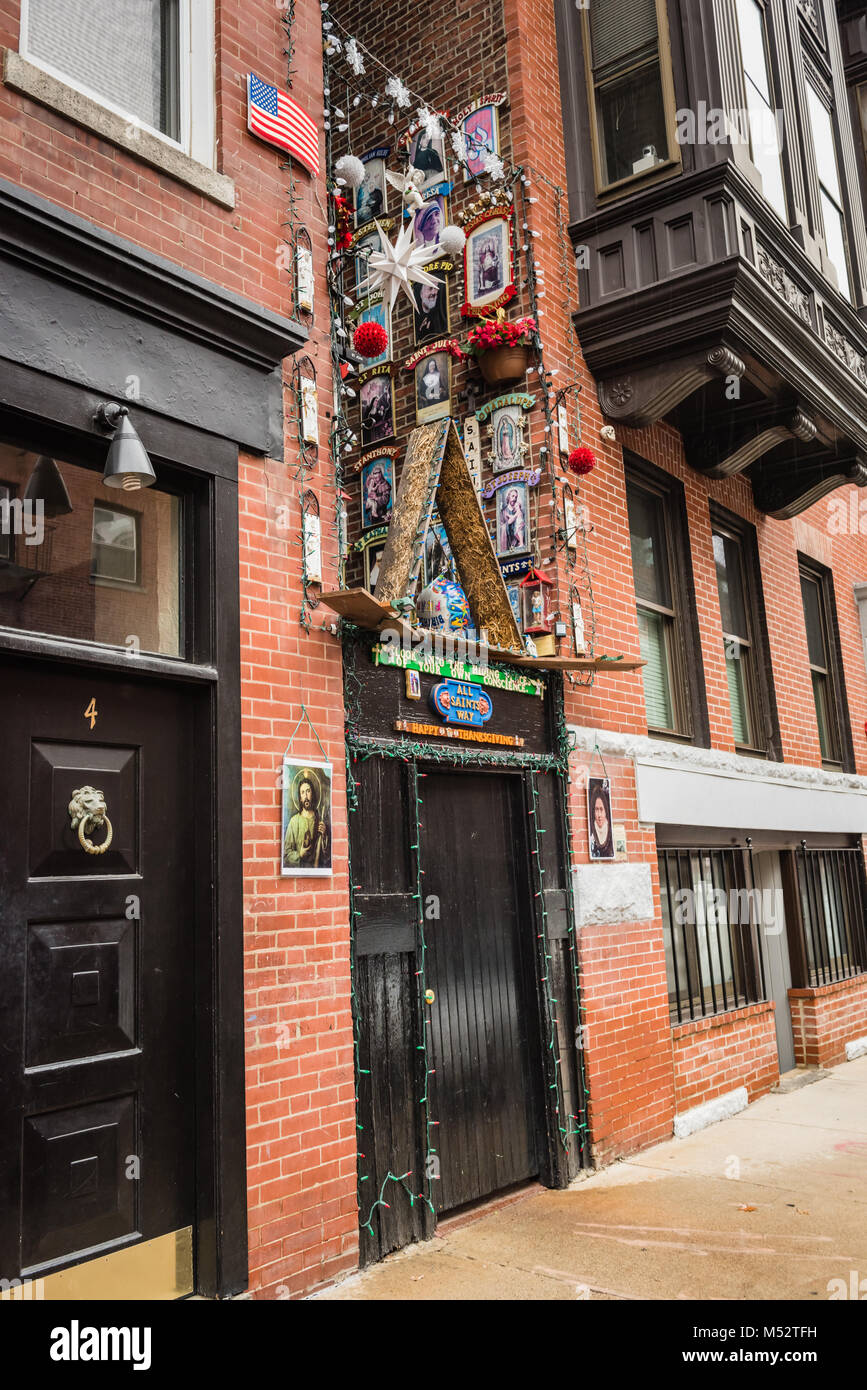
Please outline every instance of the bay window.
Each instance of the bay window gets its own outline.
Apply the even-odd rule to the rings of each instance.
[[[851,284],[847,260],[845,220],[838,165],[833,121],[831,111],[812,83],[808,81],[806,86],[809,117],[819,184],[821,211],[827,257],[836,274],[838,289],[847,299],[852,300]]]
[[[584,42],[592,125],[595,131],[594,154],[599,188],[604,188],[647,173],[673,160],[672,138],[674,101],[667,44],[667,16],[661,0],[607,0],[589,5],[583,12]]]

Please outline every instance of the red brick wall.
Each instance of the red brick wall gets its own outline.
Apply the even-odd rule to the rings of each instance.
[[[242,456],[240,463],[242,682],[250,1287],[257,1295],[283,1297],[305,1292],[357,1263],[353,1058],[349,992],[342,682],[339,644],[323,627],[323,609],[314,610],[310,635],[301,628],[300,472],[293,393],[287,388],[286,462]],[[231,212],[57,114],[0,85],[0,175],[273,311],[289,316],[294,308],[286,244],[288,181],[280,153],[246,131],[246,75],[251,70],[277,85],[286,82],[280,7],[251,0],[218,0],[216,8],[218,169],[235,181],[236,207]],[[304,701],[334,768],[334,873],[330,881],[279,877],[280,761]],[[325,272],[325,183],[296,168],[297,216],[311,231],[316,264],[317,324],[309,350],[318,374],[322,449],[302,481],[316,492],[321,507],[325,582],[335,588],[337,553],[333,473],[327,447],[330,424],[331,369]],[[321,13],[317,0],[297,0],[293,94],[322,128]],[[18,0],[0,0],[0,46],[18,47]],[[303,757],[322,756],[306,724],[293,747]],[[291,362],[284,375],[291,388]]]
[[[814,988],[789,989],[796,1062],[798,1066],[831,1067],[846,1060],[846,1043],[867,1036],[867,974]]]
[[[773,1000],[738,1009],[731,1012],[674,1026],[671,1031],[673,1041],[676,1112],[680,1114],[741,1087],[746,1087],[750,1102],[769,1091],[779,1078]]]

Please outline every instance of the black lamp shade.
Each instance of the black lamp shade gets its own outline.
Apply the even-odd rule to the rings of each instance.
[[[121,413],[114,436],[109,446],[102,480],[106,487],[134,490],[152,485],[155,481],[155,473],[146,450],[132,423],[125,408]]]
[[[22,500],[35,503],[42,503],[44,515],[51,518],[70,514],[73,510],[67,489],[57,464],[50,456],[39,456],[26,484]]]

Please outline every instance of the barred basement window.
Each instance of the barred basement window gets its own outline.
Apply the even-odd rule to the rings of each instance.
[[[807,985],[816,986],[847,978],[867,970],[867,900],[862,852],[859,848],[827,850],[809,849],[804,841],[796,858]]]
[[[658,858],[670,1014],[673,1024],[721,1013],[763,1000],[766,996],[760,934],[761,896],[754,884],[749,850],[733,848],[669,848],[659,851]]]

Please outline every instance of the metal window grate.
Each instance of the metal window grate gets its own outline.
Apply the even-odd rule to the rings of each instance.
[[[859,848],[825,850],[809,849],[804,841],[796,858],[806,961],[809,985],[815,986],[848,978],[867,969],[867,898],[865,894],[864,861]]]
[[[675,1023],[726,1012],[766,998],[760,935],[761,898],[754,885],[750,848],[669,848],[659,851],[658,858],[670,1012]]]

